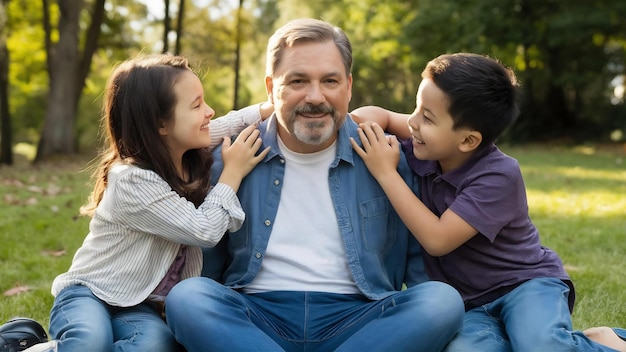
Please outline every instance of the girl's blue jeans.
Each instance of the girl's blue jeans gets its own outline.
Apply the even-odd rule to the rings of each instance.
[[[319,292],[280,291],[252,294],[243,294],[204,277],[184,280],[172,289],[166,300],[166,312],[167,320],[179,341],[189,352],[206,351],[440,351],[460,328],[464,311],[460,295],[449,285],[439,282],[427,282],[396,293],[382,300],[372,301],[360,295],[339,294]]]
[[[488,304],[472,309],[465,313],[463,327],[459,333],[446,348],[445,352],[506,352],[517,351],[532,352],[557,351],[561,352],[576,351],[616,351],[605,346],[596,343],[587,338],[581,331],[574,331],[568,304],[569,287],[559,279],[551,278],[537,278],[526,282],[500,298]],[[625,331],[620,329],[614,329],[619,335],[624,336]]]
[[[65,288],[57,295],[51,310],[49,330],[51,339],[58,340],[57,347],[59,351],[77,352],[132,351],[177,351],[179,346],[176,342],[170,329],[155,310],[146,304],[126,308],[110,306],[96,297],[87,286],[76,285]]]

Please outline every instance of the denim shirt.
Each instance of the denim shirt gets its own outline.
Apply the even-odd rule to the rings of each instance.
[[[357,124],[348,116],[338,132],[337,155],[329,170],[329,189],[347,256],[347,262],[353,278],[360,291],[368,298],[374,300],[380,299],[402,289],[403,283],[410,287],[426,280],[420,246],[395,212],[385,194],[362,160],[352,148],[349,137],[361,142],[357,132]],[[238,231],[225,235],[219,246],[204,249],[204,266],[202,274],[235,289],[244,287],[249,284],[260,270],[278,208],[286,165],[277,144],[277,121],[274,115],[259,126],[264,147],[271,146],[270,152],[242,182],[238,194],[247,218]],[[402,154],[398,170],[413,190],[417,190],[417,183]],[[221,148],[214,150],[215,161],[211,171],[215,182],[222,170]]]

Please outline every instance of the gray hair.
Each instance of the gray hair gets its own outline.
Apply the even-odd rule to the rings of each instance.
[[[301,42],[323,42],[332,40],[338,48],[342,58],[346,73],[346,77],[350,75],[352,67],[352,50],[350,41],[342,29],[336,27],[325,21],[309,18],[300,18],[287,23],[275,31],[268,41],[266,61],[266,76],[273,76],[281,61],[283,50],[288,47],[292,47]]]

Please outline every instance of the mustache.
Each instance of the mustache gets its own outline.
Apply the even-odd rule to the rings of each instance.
[[[327,106],[323,104],[315,105],[311,104],[307,104],[303,106],[296,107],[294,112],[297,114],[330,114],[334,116],[336,111],[334,107],[331,106]]]

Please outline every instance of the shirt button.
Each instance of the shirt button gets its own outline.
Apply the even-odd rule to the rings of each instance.
[[[257,252],[255,255],[256,258],[259,259],[261,258],[261,253]]]
[[[178,280],[179,278],[180,277],[176,274],[171,274],[170,277],[171,280]]]
[[[264,223],[266,226],[270,226],[271,225],[271,221],[269,220],[265,220]]]
[[[283,164],[285,163],[285,160],[284,159],[280,159],[280,163]]]
[[[279,185],[280,183],[280,181],[278,180],[274,180],[273,184],[274,182],[274,185]]]

